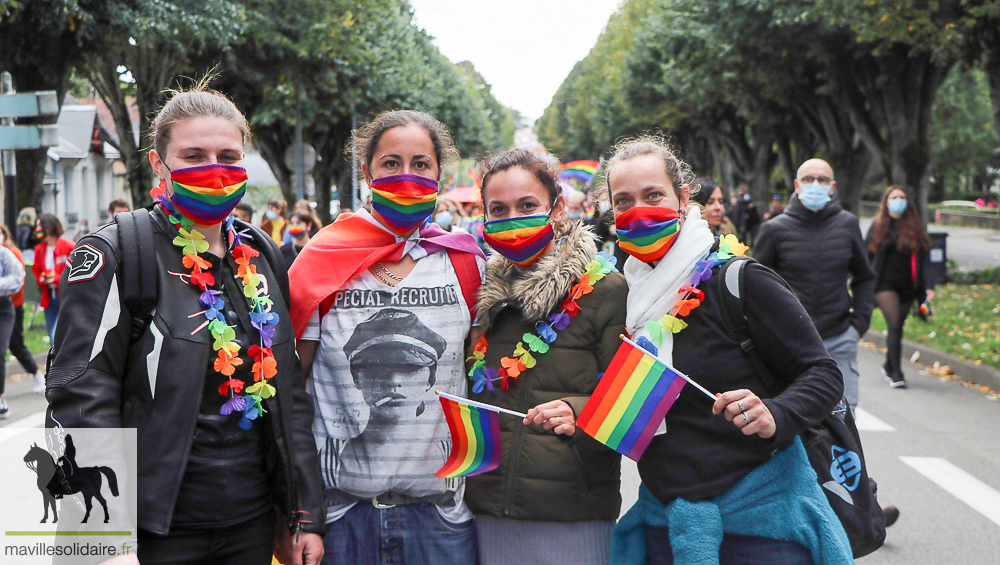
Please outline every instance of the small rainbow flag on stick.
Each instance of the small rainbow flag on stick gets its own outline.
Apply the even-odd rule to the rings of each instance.
[[[689,382],[710,397],[714,402],[715,396],[683,374],[670,367],[622,335],[623,342],[594,392],[582,411],[576,423],[577,427],[600,442],[633,460],[638,461],[651,440],[660,423],[679,395],[685,384]]]
[[[474,475],[487,472],[499,466],[501,459],[501,437],[499,425],[499,411],[524,418],[524,414],[477,402],[436,391],[444,411],[452,439],[452,446],[450,456],[442,468],[434,474],[444,478],[451,478]]]

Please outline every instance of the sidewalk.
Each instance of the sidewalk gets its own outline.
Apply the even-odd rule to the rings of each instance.
[[[965,360],[935,348],[929,347],[903,338],[902,343],[902,355],[903,359],[909,359],[915,351],[919,351],[918,363],[929,366],[936,362],[950,367],[953,373],[965,380],[988,386],[995,390],[1000,390],[1000,371],[987,365],[978,365],[971,361]],[[863,339],[880,347],[885,347],[886,337],[879,331],[869,329],[864,336]]]

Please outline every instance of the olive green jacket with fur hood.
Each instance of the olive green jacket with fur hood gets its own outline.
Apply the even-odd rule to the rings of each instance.
[[[502,460],[497,470],[467,478],[465,500],[474,514],[523,520],[564,522],[617,520],[620,509],[620,455],[577,430],[572,439],[534,426],[524,426],[520,418],[501,414]],[[627,285],[622,275],[614,271],[595,284],[593,291],[577,300],[580,310],[544,354],[534,354],[538,364],[511,381],[509,390],[503,391],[497,381],[495,391],[470,394],[470,398],[521,412],[548,401],[563,399],[579,415],[620,345],[625,323]],[[488,341],[485,366],[499,368],[501,357],[510,357],[525,332],[535,333],[535,323],[558,309],[596,254],[595,235],[578,222],[566,222],[556,229],[557,246],[553,254],[541,259],[534,270],[523,271],[495,253],[489,260],[477,303],[478,319]]]

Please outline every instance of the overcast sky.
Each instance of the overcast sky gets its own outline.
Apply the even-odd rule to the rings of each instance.
[[[441,52],[454,62],[470,60],[479,72],[493,87],[493,94],[502,104],[516,109],[528,118],[537,119],[549,104],[554,94],[576,62],[586,57],[621,0],[409,0],[414,9],[416,23],[434,37]]]

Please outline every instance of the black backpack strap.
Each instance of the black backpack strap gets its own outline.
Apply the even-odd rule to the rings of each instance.
[[[138,209],[134,211],[116,214],[115,219],[118,226],[118,240],[121,257],[122,293],[123,301],[132,315],[132,341],[138,339],[146,329],[158,298],[158,280],[153,227],[149,212],[145,209]]]
[[[722,305],[727,323],[731,332],[736,338],[761,380],[765,388],[773,393],[775,379],[772,372],[758,352],[750,334],[744,308],[744,269],[750,258],[746,257],[734,257],[721,266],[718,277],[719,294],[722,298]]]

